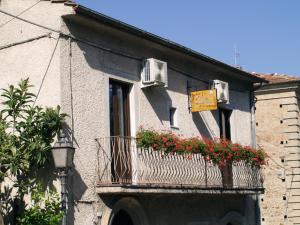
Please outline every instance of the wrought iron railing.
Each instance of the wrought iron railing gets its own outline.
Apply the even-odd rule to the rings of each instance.
[[[221,168],[204,159],[200,154],[165,154],[161,151],[154,151],[151,149],[144,149],[136,147],[136,139],[129,137],[117,137],[97,138],[98,148],[98,186],[117,185],[122,185],[143,186],[192,188],[217,189],[244,189],[251,190],[262,189],[263,185],[263,180],[260,168],[249,165],[242,161],[233,163]]]

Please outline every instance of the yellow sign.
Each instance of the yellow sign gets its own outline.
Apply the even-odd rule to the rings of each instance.
[[[217,98],[216,89],[211,89],[213,90],[207,90],[191,92],[191,111],[194,112],[204,111],[215,110],[217,109]]]

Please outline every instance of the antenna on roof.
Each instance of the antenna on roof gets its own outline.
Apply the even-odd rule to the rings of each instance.
[[[236,46],[238,45],[234,45],[234,55],[235,67],[241,69],[241,67],[238,62],[238,58],[240,57],[240,52],[238,47]]]

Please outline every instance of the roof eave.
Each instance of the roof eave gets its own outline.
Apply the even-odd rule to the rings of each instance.
[[[266,84],[264,85],[266,86],[275,86],[286,85],[290,84],[291,85],[300,85],[300,80],[292,80],[288,81],[280,82],[276,82],[272,83],[270,82]]]
[[[262,87],[257,88],[256,93],[261,93],[269,91],[275,91],[280,89],[281,90],[294,90],[299,88],[300,86],[300,80],[293,80],[291,81],[282,82],[272,83],[266,83],[261,86]]]

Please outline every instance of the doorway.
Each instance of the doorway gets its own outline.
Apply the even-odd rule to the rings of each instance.
[[[134,224],[130,216],[126,211],[122,210],[120,210],[114,217],[112,222],[111,225],[134,225]]]
[[[130,131],[130,108],[129,99],[130,85],[113,80],[110,80],[109,85],[109,98],[110,120],[110,133],[111,159],[112,183],[131,183],[132,172],[131,157],[130,148],[131,144]]]
[[[119,82],[110,79],[109,86],[110,109],[110,135],[113,136],[130,136],[130,114],[129,95],[129,91],[130,87],[128,84]]]

